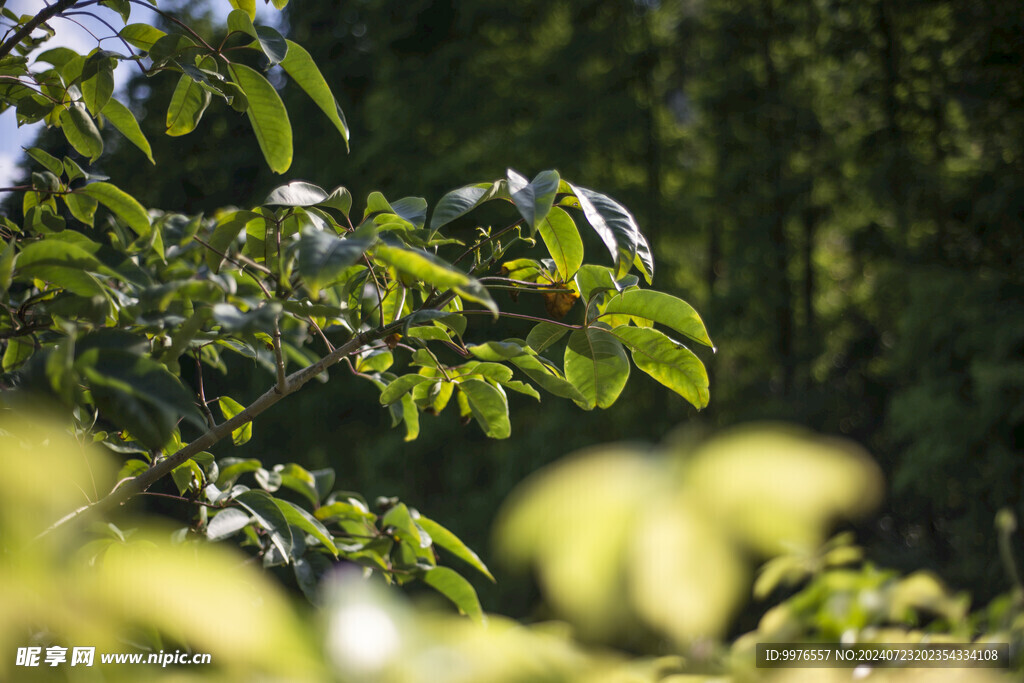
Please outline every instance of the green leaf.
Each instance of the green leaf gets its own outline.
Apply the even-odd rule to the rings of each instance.
[[[406,430],[406,434],[404,438],[406,442],[415,440],[418,436],[419,432],[419,411],[411,395],[408,393],[402,397],[400,406],[401,418],[405,425]]]
[[[307,290],[315,297],[321,289],[335,283],[348,267],[357,262],[376,239],[375,230],[370,226],[342,238],[324,231],[309,229],[303,230],[299,243],[298,268]]]
[[[422,516],[414,520],[421,528],[429,534],[435,546],[442,548],[475,568],[494,583],[495,579],[478,555],[467,546],[452,532],[437,522]]]
[[[2,252],[0,252],[0,294],[6,295],[12,282],[15,251],[15,241],[11,240],[4,245]]]
[[[178,488],[179,494],[184,495],[190,491],[200,490],[203,485],[205,479],[204,474],[198,464],[194,460],[189,459],[172,470],[172,478]]]
[[[310,207],[324,202],[328,197],[327,193],[321,188],[313,184],[301,181],[292,181],[274,189],[263,201],[263,205],[275,205],[295,207]]]
[[[544,171],[540,173],[530,182],[513,170],[507,169],[508,189],[513,202],[532,230],[536,230],[539,222],[545,219],[552,207],[559,185],[559,174],[555,171]]]
[[[93,398],[102,415],[129,432],[147,447],[153,449],[162,448],[168,442],[180,418],[184,417],[198,427],[205,428],[205,423],[194,404],[192,394],[161,364],[149,358],[114,348],[93,348],[81,353],[75,364],[86,379]]]
[[[459,383],[459,388],[466,397],[473,415],[488,437],[499,439],[508,438],[511,433],[511,427],[509,419],[507,399],[503,391],[482,380],[469,379]]]
[[[249,17],[251,21],[254,21],[256,17],[255,0],[229,0],[232,7],[245,11]]]
[[[128,108],[116,99],[110,99],[101,112],[113,126],[133,144],[143,152],[151,163],[155,164],[150,144],[144,135],[135,117]]]
[[[150,220],[147,212],[138,201],[114,185],[104,182],[95,182],[75,191],[93,198],[123,220],[140,236],[147,236],[151,229]]]
[[[278,506],[288,523],[311,535],[318,540],[337,558],[338,550],[331,535],[322,523],[305,510],[288,501],[277,499],[273,500]]]
[[[284,173],[290,167],[292,159],[292,132],[286,109],[273,86],[261,75],[251,68],[241,64],[234,63],[229,66],[233,81],[244,91],[249,103],[247,113],[261,150],[270,168],[277,173]]]
[[[375,257],[414,278],[439,289],[453,289],[464,298],[480,303],[497,315],[499,310],[487,291],[475,278],[455,269],[449,264],[429,252],[410,250],[379,243],[374,250]]]
[[[19,336],[8,339],[6,348],[3,355],[2,362],[3,372],[9,372],[17,368],[21,365],[34,353],[35,349],[34,345],[30,337],[23,337]]]
[[[177,58],[198,47],[196,43],[186,35],[178,33],[173,33],[162,36],[155,41],[148,51],[154,67],[160,67],[170,60]]]
[[[44,196],[47,194],[61,191],[61,185],[60,181],[56,175],[48,171],[42,172],[32,172],[31,177],[33,189],[37,192]]]
[[[558,325],[548,322],[540,322],[531,330],[526,339],[526,344],[539,354],[547,348],[558,341],[569,332],[570,328],[562,325]]]
[[[251,523],[253,518],[246,512],[237,508],[227,508],[220,511],[210,519],[206,529],[206,536],[209,541],[218,541],[230,537]]]
[[[281,476],[281,485],[294,491],[305,497],[314,508],[319,502],[320,498],[316,486],[316,480],[313,474],[298,464],[291,463],[284,465],[278,465],[273,469]]]
[[[684,398],[698,409],[706,407],[709,400],[709,380],[703,364],[690,350],[674,341],[659,331],[652,328],[618,327],[610,332],[632,350],[633,360],[637,367],[659,382]]]
[[[387,385],[387,387],[381,392],[380,401],[381,405],[389,405],[400,399],[417,385],[425,382],[432,381],[431,378],[416,374],[409,374],[399,377]]]
[[[577,288],[583,300],[589,303],[597,295],[607,291],[618,292],[622,290],[623,285],[617,282],[611,269],[606,267],[589,264],[581,266],[574,279]]]
[[[576,330],[570,335],[565,354],[564,366],[567,380],[585,397],[585,401],[576,403],[588,411],[595,407],[606,408],[612,405],[617,399],[628,380],[630,365],[622,345],[608,330],[594,326],[581,330]]]
[[[272,301],[254,309],[244,312],[236,306],[226,303],[215,304],[212,309],[213,317],[220,326],[222,331],[253,334],[260,333],[270,333],[282,309],[280,302]]]
[[[220,217],[219,221],[209,241],[212,250],[206,250],[205,259],[207,265],[214,273],[218,273],[224,259],[223,254],[227,253],[229,247],[248,223],[254,220],[264,221],[261,215],[253,212],[244,210],[231,212]]]
[[[56,176],[62,175],[64,171],[63,165],[60,160],[52,156],[44,150],[34,147],[25,150],[28,155]]]
[[[102,264],[95,256],[76,244],[55,240],[45,240],[29,244],[23,248],[18,257],[15,277],[23,282],[35,278],[52,283],[80,296],[89,297],[102,293],[103,289],[94,273],[116,276],[115,272]]]
[[[463,187],[445,194],[437,204],[432,215],[430,225],[432,232],[464,215],[476,207],[494,197],[494,191],[495,183],[481,183]]]
[[[467,346],[467,350],[476,358],[486,361],[501,361],[510,359],[521,355],[525,352],[521,343],[517,341],[510,341],[498,342],[492,341],[477,345],[471,345]]]
[[[68,193],[63,195],[63,199],[72,215],[78,220],[86,225],[93,226],[95,214],[98,204],[96,200],[91,197],[85,195],[73,193]]]
[[[654,272],[654,264],[652,251],[649,243],[646,237],[642,234],[638,234],[637,249],[634,265],[641,273],[644,277],[648,285],[652,283]]]
[[[409,544],[415,548],[428,548],[432,542],[429,534],[423,534],[417,526],[407,507],[404,503],[399,503],[389,509],[381,520],[383,525],[394,527],[396,536],[402,541]]]
[[[630,270],[638,254],[638,244],[642,238],[639,228],[632,214],[619,203],[603,194],[588,189],[569,185],[580,203],[586,218],[608,248],[616,265],[616,276],[620,277]]]
[[[554,262],[560,281],[567,282],[571,279],[582,265],[584,254],[583,243],[576,225],[568,214],[562,209],[554,206],[545,218],[538,222],[537,228]]]
[[[350,133],[342,111],[323,76],[308,52],[297,44],[289,40],[287,44],[287,54],[281,62],[281,66],[289,76],[314,102],[324,113],[342,136],[348,149]]]
[[[128,459],[123,465],[119,471],[116,478],[119,481],[128,478],[133,478],[140,475],[149,469],[149,463],[138,459]]]
[[[249,459],[227,457],[218,460],[220,471],[218,479],[216,483],[219,487],[224,488],[234,483],[237,478],[243,474],[257,471],[262,468],[262,463],[257,459],[247,458]]]
[[[319,203],[319,207],[332,208],[340,211],[346,216],[348,216],[353,202],[351,194],[347,188],[340,186],[333,190],[327,198]]]
[[[183,74],[180,78],[174,91],[166,115],[166,134],[170,136],[181,136],[192,132],[198,124],[211,100],[211,93],[188,75]]]
[[[326,498],[333,488],[336,476],[335,471],[331,467],[310,471],[314,478],[314,488],[316,495],[316,502]]]
[[[119,33],[120,37],[133,46],[141,50],[148,52],[159,39],[167,35],[166,33],[148,24],[138,23],[125,26]]]
[[[460,612],[478,623],[484,623],[484,615],[477,595],[471,584],[463,577],[453,570],[446,567],[434,567],[423,574],[423,581],[450,600],[457,607]]]
[[[228,14],[226,23],[229,32],[240,32],[253,38],[257,38],[256,30],[253,24],[254,19],[250,16],[248,12],[242,9],[235,9]]]
[[[533,398],[539,402],[542,399],[539,393],[531,384],[515,380],[511,380],[500,383],[505,388]]]
[[[531,379],[551,394],[564,398],[568,398],[581,405],[586,404],[586,397],[556,370],[546,365],[534,356],[525,354],[509,360],[512,364],[522,371]]]
[[[290,558],[294,543],[291,530],[286,517],[274,498],[264,491],[253,489],[242,493],[234,498],[237,503],[249,511],[256,519],[259,524],[270,533],[271,540],[283,557]]]
[[[114,89],[113,66],[109,57],[98,54],[89,57],[86,62],[86,66],[83,72],[83,80],[81,84],[82,95],[88,109],[94,116],[101,112],[110,99]],[[87,75],[92,72],[91,76]]]
[[[271,27],[262,25],[255,27],[257,42],[261,50],[268,60],[268,67],[279,64],[287,57],[288,47],[286,39],[275,29]]]
[[[667,326],[679,333],[701,344],[714,348],[703,323],[696,311],[686,302],[666,293],[653,290],[643,290],[637,289],[623,292],[609,299],[601,315],[622,314],[645,318]]]
[[[82,107],[73,105],[61,111],[58,117],[62,130],[69,143],[76,151],[94,162],[103,152],[103,140],[94,122]]]
[[[100,0],[100,4],[109,8],[118,13],[122,17],[123,22],[127,22],[130,16],[131,5],[129,0]]]
[[[244,410],[244,406],[228,396],[221,396],[217,402],[226,421],[229,420]],[[242,426],[232,431],[232,441],[235,446],[240,446],[248,442],[252,436],[252,422],[250,421]]]
[[[76,51],[66,47],[57,47],[42,52],[36,57],[36,61],[50,63],[60,71],[70,61],[80,56]]]

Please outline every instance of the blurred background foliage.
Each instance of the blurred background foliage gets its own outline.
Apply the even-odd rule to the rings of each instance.
[[[500,177],[509,165],[531,174],[548,167],[614,196],[633,209],[655,248],[658,287],[682,296],[700,309],[720,352],[707,362],[712,376],[711,406],[700,414],[644,377],[631,384],[614,411],[585,414],[571,405],[513,399],[513,440],[496,443],[444,416],[424,422],[419,440],[405,444],[370,390],[348,381],[316,386],[260,419],[254,440],[233,454],[335,468],[347,488],[418,503],[483,554],[498,504],[521,479],[568,451],[616,439],[658,441],[678,422],[715,429],[754,420],[785,419],[862,443],[876,456],[889,486],[879,515],[856,529],[870,559],[901,571],[930,570],[982,601],[1009,589],[992,520],[1002,506],[1022,514],[1024,483],[1024,267],[1024,5],[966,0],[522,0],[511,4],[471,0],[355,0],[343,4],[291,2],[282,29],[313,54],[338,97],[353,132],[349,155],[310,102],[278,76],[295,131],[296,160],[288,177],[390,196],[421,195],[433,202],[453,186]],[[138,78],[127,87],[160,166],[143,168],[139,152],[126,146],[103,158],[103,169],[145,205],[206,212],[224,204],[250,205],[279,183],[254,155],[246,120],[222,107],[186,138],[162,136],[173,80]],[[538,615],[536,587],[498,574],[498,587],[480,586],[484,608],[516,616]],[[268,381],[239,363],[209,391],[252,398]],[[183,3],[201,23],[206,2]],[[755,625],[761,613],[754,606],[738,623]],[[509,337],[526,334],[509,324]]]
[[[552,620],[525,624],[493,614],[483,624],[437,607],[437,596],[421,594],[413,601],[352,565],[337,568],[320,584],[316,610],[286,591],[232,546],[208,543],[138,514],[120,515],[115,523],[74,522],[41,537],[26,523],[69,511],[114,477],[109,455],[63,421],[22,414],[0,422],[0,459],[33,462],[0,479],[0,574],[5,598],[0,605],[0,646],[9,653],[23,647],[95,647],[93,666],[15,667],[9,657],[0,662],[0,674],[8,681],[252,680],[423,683],[432,681],[500,683],[522,681],[637,683],[737,680],[850,680],[850,669],[766,670],[753,666],[757,642],[938,643],[1010,643],[1017,675],[1024,664],[1024,596],[1018,588],[971,614],[968,595],[954,592],[929,571],[902,574],[867,562],[848,532],[825,540],[834,523],[871,513],[883,488],[877,464],[850,443],[777,426],[748,426],[705,441],[680,432],[660,446],[612,444],[575,453],[531,475],[505,502],[495,531],[504,564],[534,565]],[[874,670],[871,681],[962,680],[1009,680],[1003,671],[944,669]],[[212,663],[204,666],[112,665],[101,662],[106,653],[210,653]],[[771,605],[753,629],[731,642],[722,637],[736,626],[736,614],[750,599],[755,566],[765,559],[752,586],[755,597]],[[1010,516],[1003,514],[1002,542],[1014,535]]]

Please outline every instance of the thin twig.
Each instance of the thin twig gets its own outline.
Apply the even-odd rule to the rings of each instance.
[[[278,392],[283,395],[287,393],[288,389],[287,383],[285,363],[282,350],[280,324],[280,316],[276,316],[274,321],[273,338],[273,346],[275,358],[276,376],[276,388]]]
[[[194,351],[193,354],[195,360],[197,372],[198,395],[200,400],[200,404],[207,421],[208,427],[212,428],[216,426],[216,421],[209,407],[205,394],[204,381],[200,356],[198,351]]]
[[[172,15],[158,8],[143,0],[128,0],[133,4],[139,5],[160,15],[167,20],[179,26],[196,38],[200,43],[212,53],[219,54],[215,49],[204,40],[202,36],[195,31],[189,26]]]
[[[137,495],[142,495],[165,498],[181,502],[208,507],[208,508],[219,509],[223,509],[228,506],[207,503],[200,501],[186,498],[169,494],[155,492],[143,491]]]
[[[499,316],[503,317],[549,323],[554,325],[576,330],[583,329],[582,325],[567,324],[552,320],[523,314],[504,312],[499,312]],[[464,310],[459,313],[465,315],[465,314],[488,315],[493,316],[492,311],[482,310]]]
[[[312,315],[307,316],[307,320],[313,327],[325,344],[329,352],[333,352],[335,348],[318,324],[314,321]]]
[[[521,225],[524,221],[521,219],[500,230],[494,234],[475,244],[469,248],[452,262],[453,266],[486,244],[502,236],[508,232]]]
[[[213,247],[199,237],[193,236],[193,240],[237,267],[245,274],[252,278],[264,294],[267,299],[273,299],[272,295],[260,279],[247,270],[246,266],[225,253]]]

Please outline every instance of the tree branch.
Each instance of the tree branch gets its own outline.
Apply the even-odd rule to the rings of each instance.
[[[59,0],[59,2],[44,8],[31,19],[20,29],[0,46],[0,57],[8,56],[16,46],[42,24],[57,15],[75,5],[77,0]]]
[[[383,338],[404,327],[407,317],[393,323],[368,332],[360,333],[318,361],[287,376],[285,381],[286,389],[284,393],[279,392],[277,383],[237,415],[209,429],[203,434],[175,453],[154,463],[147,471],[131,479],[126,480],[105,497],[96,502],[79,508],[57,521],[38,536],[43,536],[78,518],[112,511],[148,489],[152,484],[195,455],[209,448],[274,405],[286,396],[296,391],[310,380],[367,344]]]

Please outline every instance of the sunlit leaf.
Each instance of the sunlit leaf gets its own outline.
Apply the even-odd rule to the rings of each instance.
[[[375,230],[369,225],[369,229],[363,228],[342,238],[327,232],[309,229],[303,231],[299,244],[298,268],[308,291],[315,296],[320,289],[334,283],[348,267],[357,262],[376,239]]]
[[[72,105],[62,110],[58,117],[63,132],[68,141],[75,150],[92,161],[96,160],[102,153],[104,147],[102,138],[93,120],[82,107]]]
[[[583,263],[584,251],[582,240],[575,224],[569,215],[562,209],[554,206],[544,218],[537,223],[537,229],[555,264],[560,281],[567,282],[572,278]]]
[[[133,144],[145,153],[150,162],[155,164],[150,144],[142,132],[136,119],[129,109],[116,99],[110,99],[101,112],[113,126]]]
[[[616,267],[617,276],[624,275],[633,265],[638,253],[638,245],[642,237],[638,226],[634,217],[626,208],[606,195],[582,187],[570,186],[579,201],[587,220],[603,241],[611,254]]]
[[[307,207],[316,205],[325,201],[328,197],[327,193],[321,188],[313,184],[301,181],[293,181],[276,188],[264,199],[263,204],[297,207]]]
[[[137,23],[135,24],[130,24],[121,29],[119,34],[126,42],[139,49],[148,52],[158,40],[168,34],[148,24]]]
[[[501,390],[484,381],[475,379],[467,379],[459,384],[459,389],[466,397],[473,415],[488,437],[499,439],[508,438],[511,434],[511,425],[509,419],[507,398]]]
[[[149,234],[151,229],[148,213],[137,200],[116,186],[105,182],[93,182],[75,191],[93,198],[123,220],[140,236],[145,236]]]
[[[447,598],[458,608],[459,612],[469,617],[474,621],[480,623],[484,623],[484,615],[477,595],[471,584],[464,578],[456,572],[446,567],[435,567],[424,573],[422,580]]]
[[[180,78],[172,96],[166,115],[166,133],[171,136],[181,136],[192,132],[198,124],[211,101],[211,94],[197,82],[184,73]]]
[[[291,41],[286,41],[287,47],[287,54],[281,62],[281,66],[285,71],[314,102],[329,119],[344,139],[347,150],[350,135],[349,130],[342,111],[323,76],[308,52],[297,44]]]
[[[250,105],[246,111],[262,152],[270,168],[277,173],[283,173],[290,167],[292,159],[292,131],[287,112],[277,92],[267,79],[251,68],[234,62],[229,68],[232,78],[245,94]]]
[[[641,290],[637,289],[623,292],[610,298],[604,309],[604,314],[625,314],[648,319],[671,328],[677,332],[706,346],[713,347],[703,322],[695,310],[686,302],[671,295],[653,290]]]
[[[416,523],[428,533],[436,546],[445,550],[472,566],[483,574],[493,582],[495,581],[494,577],[476,553],[469,548],[454,534],[436,521],[421,516],[416,519]]]
[[[559,186],[559,174],[555,171],[544,171],[538,174],[533,180],[528,182],[526,178],[509,168],[507,172],[508,190],[513,202],[531,229],[536,230],[539,223],[546,218],[552,207],[555,195]]]
[[[651,328],[619,327],[612,330],[611,334],[632,350],[632,359],[637,367],[665,386],[683,397],[698,409],[706,407],[709,400],[709,380],[703,364],[690,350],[677,343],[659,331]]]
[[[570,334],[564,358],[566,378],[584,397],[584,402],[576,401],[583,408],[589,410],[595,407],[606,408],[615,402],[628,380],[630,367],[629,361],[621,344],[608,330],[593,326],[586,329],[574,331]]]
[[[218,403],[225,420],[229,420],[244,411],[244,406],[225,394],[218,399]],[[250,420],[240,427],[232,431],[232,441],[235,446],[240,446],[248,442],[252,436],[252,422]]]
[[[251,516],[247,513],[237,508],[228,508],[218,512],[210,521],[207,527],[206,532],[207,540],[214,541],[222,540],[233,535],[249,524],[252,520]]]

